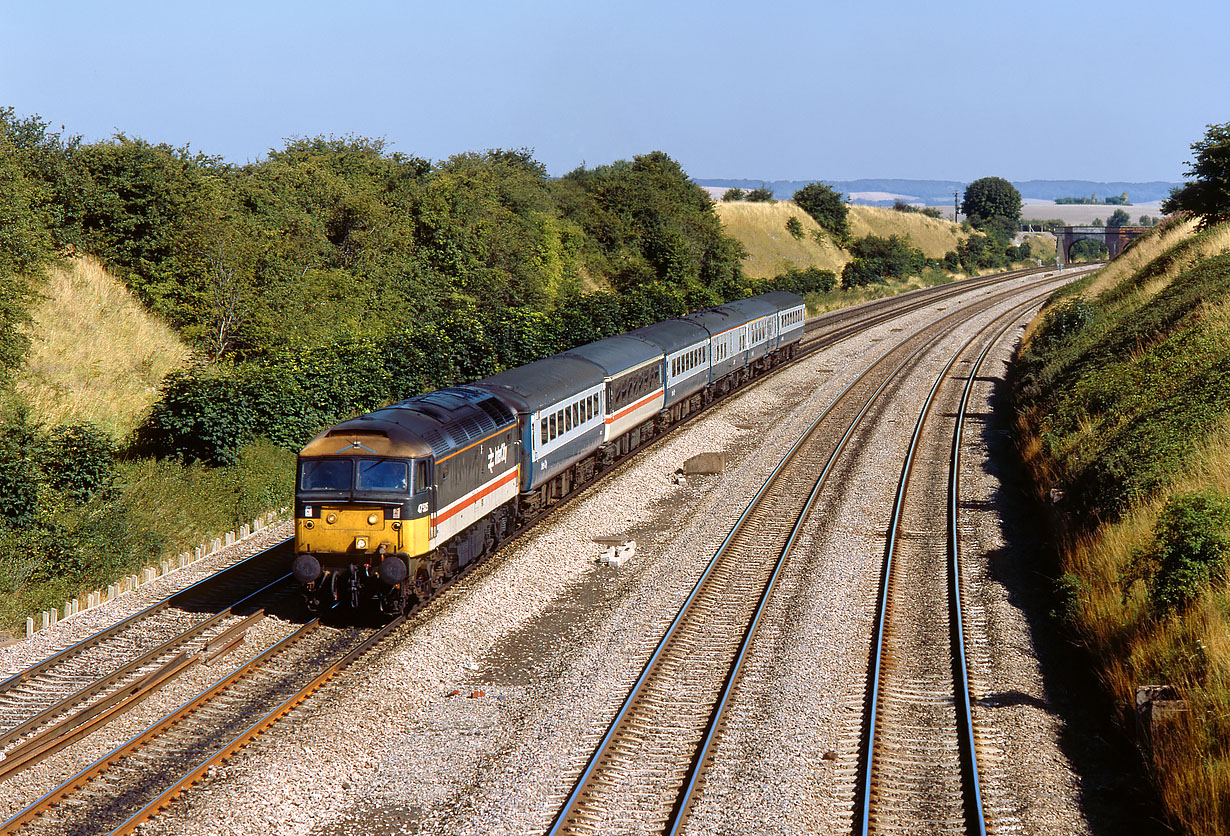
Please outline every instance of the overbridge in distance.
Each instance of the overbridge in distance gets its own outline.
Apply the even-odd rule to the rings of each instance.
[[[1057,243],[1057,263],[1062,266],[1070,262],[1070,248],[1076,241],[1091,239],[1101,241],[1106,244],[1111,260],[1122,251],[1129,241],[1149,231],[1150,227],[1135,226],[1102,227],[1098,226],[1066,226],[1053,229]]]

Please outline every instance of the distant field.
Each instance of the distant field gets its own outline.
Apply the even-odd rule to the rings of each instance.
[[[1022,215],[1023,219],[1045,220],[1058,218],[1070,225],[1087,225],[1099,218],[1104,221],[1117,209],[1122,208],[1130,216],[1132,224],[1136,224],[1141,214],[1156,217],[1162,217],[1160,202],[1144,203],[1125,206],[1054,204],[1050,202],[1029,202],[1023,208]]]
[[[815,221],[792,202],[781,201],[773,203],[718,202],[715,207],[727,233],[741,242],[749,253],[743,264],[745,274],[755,278],[772,277],[793,267],[804,268],[813,266],[839,273],[850,257],[825,235],[823,244],[817,243],[813,234],[820,230]],[[849,221],[853,237],[898,235],[909,237],[913,245],[930,257],[941,257],[956,246],[965,235],[958,227],[949,222],[932,219],[917,213],[904,213],[885,208],[856,206],[850,208]],[[806,234],[800,239],[793,238],[786,229],[786,223],[791,216],[798,218]]]
[[[188,363],[190,352],[168,326],[149,315],[128,290],[93,258],[78,258],[63,269],[52,269],[43,292],[46,298],[34,313],[31,353],[18,379],[18,390],[30,406],[32,419],[48,424],[90,421],[119,438],[131,431],[156,397],[157,387],[165,374]]]

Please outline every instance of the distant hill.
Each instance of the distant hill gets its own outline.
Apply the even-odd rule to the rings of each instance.
[[[870,205],[891,205],[897,199],[934,206],[952,206],[954,191],[962,194],[967,183],[958,181],[896,179],[887,178],[844,181],[821,180],[849,197],[854,203]],[[1178,183],[1155,181],[1140,183],[1073,180],[1031,180],[1013,182],[1025,199],[1052,200],[1064,197],[1077,197],[1095,194],[1101,199],[1126,193],[1131,203],[1146,203],[1163,200]],[[788,199],[800,188],[814,181],[766,181],[743,179],[696,179],[702,187],[754,189],[763,185],[771,189],[777,199]]]

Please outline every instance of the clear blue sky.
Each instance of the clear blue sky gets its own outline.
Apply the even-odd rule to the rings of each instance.
[[[0,0],[0,103],[94,141],[121,133],[243,161],[259,159],[290,137],[355,134],[386,139],[392,149],[432,159],[494,147],[530,147],[553,175],[662,149],[696,178],[827,179],[886,177],[969,180],[990,174],[1014,179],[1179,180],[1206,123],[1230,122],[1230,6],[1224,0],[1000,3],[987,0],[890,0],[720,3],[708,2],[349,2],[107,2]]]

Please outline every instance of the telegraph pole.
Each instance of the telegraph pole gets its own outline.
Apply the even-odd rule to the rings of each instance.
[[[958,190],[954,190],[954,216],[953,220],[954,224],[957,222],[958,214],[958,208],[959,204],[958,201]]]

